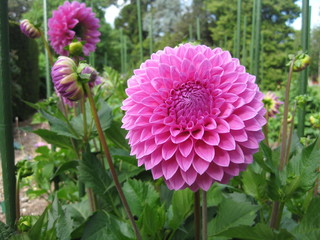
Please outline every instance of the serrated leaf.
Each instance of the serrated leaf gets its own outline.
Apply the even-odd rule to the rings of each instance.
[[[46,225],[45,219],[47,215],[48,208],[46,208],[40,217],[34,225],[30,230],[28,233],[28,235],[30,238],[31,239],[41,239],[43,225]]]
[[[188,215],[192,212],[193,200],[193,195],[194,195],[192,191],[188,189],[184,189],[184,190],[175,191],[172,198],[172,204],[169,209],[168,215],[169,225],[171,228],[176,229],[180,226]]]
[[[105,194],[108,190],[112,182],[112,179],[104,169],[100,161],[93,153],[87,151],[83,153],[83,158],[79,163],[79,179],[86,184],[87,187],[92,188],[95,193],[104,196]]]
[[[45,129],[38,129],[32,132],[36,134],[39,136],[47,142],[47,143],[52,144],[58,147],[66,149],[67,148],[72,148],[72,145],[69,137],[59,135],[55,132]]]
[[[0,240],[8,240],[13,236],[15,231],[12,228],[1,221],[0,222]]]
[[[124,222],[111,215],[106,213],[107,212],[103,212],[97,211],[94,215],[90,217],[85,226],[83,234],[81,240],[100,240],[104,239],[109,240],[133,240],[135,239],[130,225],[126,222]]]
[[[253,205],[247,202],[237,202],[231,199],[227,199],[222,201],[219,207],[217,216],[209,223],[208,228],[209,229],[208,234],[210,236],[215,236],[220,234],[231,228],[240,226],[244,225],[245,226],[249,226],[253,225],[257,210],[259,210],[261,206]]]
[[[318,240],[320,236],[320,213],[319,215],[320,209],[320,198],[318,197],[312,200],[302,220],[298,226],[293,230],[293,232],[297,238],[297,239],[312,240]]]
[[[159,203],[160,196],[155,190],[152,184],[148,182],[138,180],[134,179],[128,179],[128,181],[124,183],[123,190],[124,193],[128,201],[128,203],[133,214],[139,217],[141,215],[144,208],[147,204],[151,206],[155,206],[158,201]]]
[[[65,120],[63,120],[57,117],[50,114],[43,110],[38,111],[50,122],[51,126],[51,131],[53,131],[59,135],[70,137],[77,139],[79,137],[75,131],[75,130],[70,128]]]
[[[69,161],[64,163],[57,168],[55,172],[51,178],[51,181],[56,177],[63,173],[64,172],[71,169],[75,169],[79,164],[79,161],[73,160],[74,161]]]
[[[110,126],[111,127],[106,130],[106,135],[108,139],[109,139],[118,147],[128,151],[130,150],[130,148],[126,139],[125,140],[126,132],[125,130],[121,128],[121,123],[116,121],[112,121]]]
[[[246,170],[248,171],[243,172],[242,177],[243,186],[245,191],[248,195],[250,195],[259,200],[266,197],[266,193],[267,185],[266,178],[264,175],[258,174],[252,171],[250,167]]]
[[[281,229],[279,232],[275,233],[272,230],[268,225],[261,223],[259,223],[253,227],[249,226],[242,226],[231,228],[225,231],[217,235],[231,238],[250,240],[293,240],[294,236],[286,231],[287,230]]]
[[[58,201],[58,197],[56,195],[51,206],[49,213],[50,225],[49,223],[47,224],[55,228],[58,239],[64,240],[68,240],[71,239],[71,234],[73,230],[72,228],[73,224],[70,213],[64,210]]]
[[[153,236],[157,235],[159,231],[163,228],[165,221],[165,211],[164,206],[158,207],[160,206],[154,206],[156,205],[151,206],[148,204],[146,204],[143,210],[140,222],[142,222],[142,232],[147,234]]]

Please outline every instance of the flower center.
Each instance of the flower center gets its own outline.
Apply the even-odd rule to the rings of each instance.
[[[85,29],[85,28],[81,22],[79,22],[73,29],[73,30],[75,33],[75,35],[76,37],[82,39],[80,40],[84,40],[83,37],[84,37]]]
[[[180,85],[174,89],[171,90],[169,98],[165,102],[167,106],[168,111],[168,115],[174,118],[177,124],[186,125],[196,125],[198,121],[211,114],[212,105],[213,101],[211,93],[210,88],[206,87],[206,84],[202,84],[197,82],[188,82]]]

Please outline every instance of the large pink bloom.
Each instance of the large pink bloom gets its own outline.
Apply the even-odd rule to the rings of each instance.
[[[129,131],[127,137],[131,146],[131,154],[137,157],[139,166],[144,165],[147,170],[151,169],[154,179],[163,177],[168,187],[176,190],[188,187],[194,191],[199,189],[208,190],[213,182],[227,183],[233,176],[237,176],[249,164],[253,162],[253,154],[258,151],[259,143],[264,137],[261,129],[266,122],[264,117],[265,111],[262,101],[263,96],[255,82],[255,77],[245,72],[245,67],[241,66],[238,59],[232,58],[228,51],[223,51],[219,48],[211,49],[203,45],[195,46],[185,44],[175,48],[166,47],[163,51],[159,51],[141,65],[140,69],[134,71],[134,76],[129,79],[126,91],[128,98],[124,100],[122,109],[126,111],[123,121],[123,127]]]
[[[83,47],[83,51],[85,55],[89,55],[89,53],[95,51],[96,45],[100,40],[99,38],[100,34],[98,30],[99,26],[99,20],[95,17],[95,13],[92,12],[91,8],[86,8],[85,3],[81,3],[74,1],[72,3],[66,2],[61,6],[59,6],[58,10],[53,11],[52,18],[49,19],[48,24],[49,29],[48,32],[49,38],[51,45],[56,52],[61,55],[68,56],[68,52],[64,48],[70,44],[74,38],[80,41],[85,41],[85,45]]]

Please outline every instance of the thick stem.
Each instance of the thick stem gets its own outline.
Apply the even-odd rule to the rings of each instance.
[[[283,121],[282,128],[282,132],[281,137],[282,135],[281,147],[280,158],[279,171],[282,171],[284,167],[286,164],[286,156],[287,134],[287,122],[289,107],[289,101],[290,85],[292,77],[293,68],[294,62],[294,58],[291,63],[287,82],[286,86],[285,97],[284,108]],[[281,220],[283,207],[283,203],[278,202],[280,201],[275,201],[273,204],[272,212],[270,222],[270,227],[274,229],[278,229]]]
[[[101,144],[105,154],[110,170],[115,186],[118,192],[120,198],[127,213],[128,217],[131,222],[136,236],[138,240],[142,240],[141,234],[140,233],[137,227],[134,219],[127,201],[123,192],[116,172],[113,164],[111,155],[109,151],[105,137],[103,132],[94,102],[94,101],[89,87],[87,83],[85,86],[86,93],[88,97],[93,116],[96,126]]]
[[[194,213],[195,229],[195,240],[200,240],[200,192],[198,191],[194,193]]]
[[[202,191],[202,240],[206,240],[208,239],[207,234],[207,196],[206,191]]]
[[[94,212],[97,210],[96,201],[95,195],[94,194],[91,188],[88,188],[87,191],[87,193],[89,200],[91,211]]]
[[[268,123],[269,119],[268,110],[268,106],[266,110],[267,110],[267,111],[265,115],[266,121],[266,123],[263,127],[263,132],[265,136],[264,143],[268,146],[269,146],[268,131]]]
[[[292,120],[290,126],[290,131],[289,133],[287,147],[285,156],[286,162],[285,160],[286,164],[287,164],[289,160],[290,151],[292,139],[293,131],[294,127],[294,123],[296,110],[296,103],[295,103],[293,112],[292,113]]]
[[[84,135],[83,139],[86,144],[88,139],[87,132],[87,120],[86,113],[85,102],[85,98],[82,98],[81,101],[81,109],[83,116],[83,123],[84,131]]]
[[[286,161],[285,155],[286,151],[287,139],[287,122],[289,107],[289,101],[290,87],[292,76],[294,60],[292,60],[290,67],[288,78],[286,86],[285,96],[284,107],[283,121],[282,128],[282,141],[281,146],[280,161],[279,170],[282,171],[285,165]]]
[[[279,209],[280,203],[279,201],[275,201],[273,204],[271,216],[270,223],[270,227],[273,229],[277,229],[276,225],[277,225],[279,213]]]
[[[17,174],[16,185],[16,200],[15,198],[16,202],[16,221],[17,223],[20,217],[20,182],[21,174],[21,170],[20,168]]]

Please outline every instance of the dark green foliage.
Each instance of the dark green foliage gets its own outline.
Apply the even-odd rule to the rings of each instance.
[[[33,111],[33,109],[25,104],[22,100],[27,101],[34,103],[39,100],[39,79],[38,56],[38,47],[36,41],[32,39],[27,38],[21,31],[19,26],[17,23],[11,22],[10,25],[10,50],[16,57],[13,58],[14,63],[17,68],[11,75],[13,86],[13,117],[17,116],[21,119],[26,119]]]
[[[14,234],[14,230],[12,229],[7,225],[0,221],[0,240],[9,240],[12,235]]]
[[[293,49],[293,41],[292,37],[294,30],[286,24],[292,21],[299,16],[300,10],[294,1],[285,0],[287,1],[278,0],[276,1],[266,0],[268,1],[262,1],[261,28],[264,38],[263,64],[264,72],[259,74],[260,77],[262,73],[264,77],[261,81],[263,89],[275,90],[285,79],[286,49]],[[211,35],[214,45],[217,45],[227,37],[227,45],[223,47],[230,51],[233,47],[233,38],[236,25],[236,19],[237,13],[236,9],[237,5],[235,0],[220,1],[211,1],[207,1],[207,8],[212,14],[210,20],[209,18]],[[247,16],[247,29],[251,29],[253,0],[243,0],[242,7],[242,14]],[[249,46],[251,37],[251,33],[248,32],[247,37],[247,46]]]

